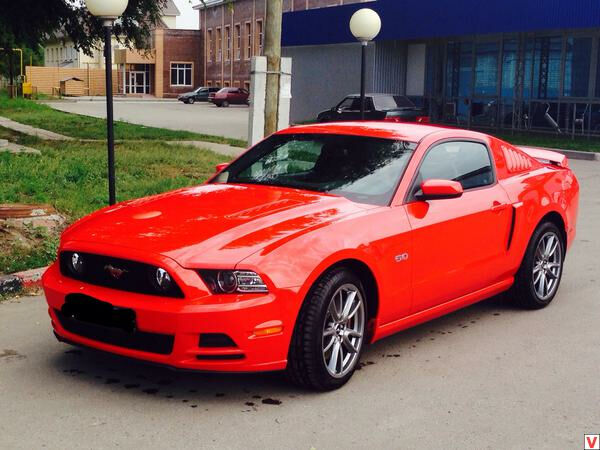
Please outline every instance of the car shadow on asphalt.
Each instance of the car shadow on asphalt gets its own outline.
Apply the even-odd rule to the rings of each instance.
[[[231,374],[178,371],[90,349],[66,346],[63,351],[50,358],[54,370],[60,371],[73,382],[87,384],[93,388],[135,396],[151,397],[180,404],[189,408],[207,409],[216,402],[220,404],[226,403],[237,404],[243,412],[251,412],[264,407],[279,406],[299,396],[305,397],[309,392],[289,384],[282,373]],[[409,349],[415,350],[420,345],[436,345],[434,341],[443,342],[444,335],[465,332],[480,321],[483,327],[486,322],[516,310],[503,296],[496,296],[479,303],[381,340],[366,349],[358,370],[361,371],[369,366],[387,363],[381,358],[399,358]]]

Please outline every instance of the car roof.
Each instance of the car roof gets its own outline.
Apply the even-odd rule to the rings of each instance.
[[[400,140],[417,143],[430,134],[443,131],[448,131],[452,128],[441,126],[406,123],[397,123],[378,121],[370,121],[350,122],[337,122],[323,123],[295,126],[279,131],[278,134],[292,134],[299,133],[308,134],[312,133],[319,134],[334,134],[364,136],[375,137]],[[464,136],[465,130],[460,130],[460,134]],[[473,132],[473,136],[480,134]]]
[[[385,93],[366,93],[365,96],[368,97],[405,97],[407,96],[401,94]],[[359,98],[361,94],[357,93],[353,93],[355,94],[350,94],[345,97],[346,98]]]

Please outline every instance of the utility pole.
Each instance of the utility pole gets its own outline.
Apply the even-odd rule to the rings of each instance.
[[[266,0],[266,18],[265,31],[264,54],[267,59],[266,93],[265,104],[265,137],[270,135],[277,131],[280,82],[281,56],[282,3],[282,0]]]

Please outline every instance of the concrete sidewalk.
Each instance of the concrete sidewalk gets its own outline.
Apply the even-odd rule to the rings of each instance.
[[[71,141],[78,140],[84,142],[105,142],[104,140],[84,139],[77,139],[49,131],[22,124],[0,116],[0,127],[4,127],[27,135],[34,136],[44,140],[62,140]],[[245,148],[231,146],[226,144],[222,144],[202,141],[162,141],[169,145],[178,145],[189,146],[201,149],[207,149],[217,153],[232,157],[236,157],[245,151]],[[39,151],[34,149],[27,149],[26,147],[8,143],[10,152],[35,153],[39,154]],[[115,143],[134,142],[126,140],[117,140]],[[135,142],[142,142],[136,139]]]
[[[53,140],[70,141],[75,140],[74,138],[49,131],[37,128],[27,125],[19,123],[7,118],[0,116],[0,126],[6,128],[28,135],[37,137],[44,140]]]

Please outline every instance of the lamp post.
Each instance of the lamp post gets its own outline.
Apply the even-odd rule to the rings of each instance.
[[[374,39],[379,33],[381,29],[381,20],[377,12],[369,8],[362,8],[355,12],[350,19],[350,28],[351,32],[356,39],[361,42],[361,80],[360,103],[361,104],[360,115],[361,120],[365,120],[365,96],[366,62],[366,51],[368,42]]]
[[[112,85],[112,30],[114,22],[117,18],[123,14],[128,4],[128,0],[86,0],[86,6],[89,12],[103,21],[105,42],[104,43],[105,65],[107,116],[107,136],[108,158],[108,174],[109,196],[109,204],[113,206],[116,202],[115,169],[114,146],[113,100]]]

